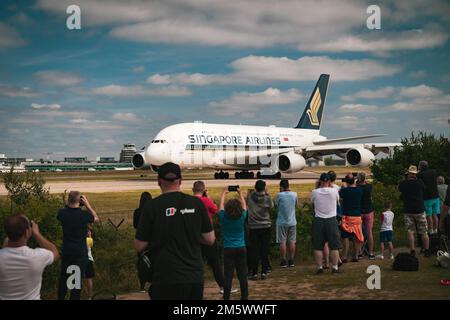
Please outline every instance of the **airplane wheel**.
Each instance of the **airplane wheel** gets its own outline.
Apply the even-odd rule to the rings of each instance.
[[[275,175],[276,179],[281,179],[281,172],[277,172]]]
[[[216,179],[219,179],[219,173],[216,172],[214,175],[215,180]]]
[[[250,179],[254,179],[255,176],[254,172],[250,172],[249,175],[250,175]]]
[[[225,179],[229,179],[229,174],[230,173],[226,172],[225,171],[224,176]]]
[[[240,172],[235,172],[235,177],[236,179],[240,179],[241,177],[241,176]]]
[[[257,172],[256,176],[259,180],[261,177],[261,172]]]

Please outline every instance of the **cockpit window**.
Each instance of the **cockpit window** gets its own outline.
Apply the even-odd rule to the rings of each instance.
[[[152,143],[167,143],[167,141],[165,140],[152,140],[151,144]]]

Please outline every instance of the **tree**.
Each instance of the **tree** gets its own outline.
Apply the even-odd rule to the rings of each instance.
[[[393,156],[390,158],[379,159],[374,162],[371,168],[374,179],[387,185],[396,185],[404,176],[409,165],[418,165],[419,161],[424,160],[428,161],[430,168],[436,169],[439,175],[445,176],[446,180],[450,180],[450,142],[449,138],[442,135],[436,137],[432,134],[420,132],[416,136],[413,132],[410,138],[403,138],[401,142],[401,146],[395,148]]]

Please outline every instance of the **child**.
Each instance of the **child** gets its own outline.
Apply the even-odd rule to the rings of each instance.
[[[88,264],[85,273],[86,287],[89,301],[90,300],[92,300],[93,292],[93,279],[95,275],[94,266],[94,259],[92,254],[93,240],[92,236],[92,232],[90,228],[88,228],[88,230],[86,240],[87,245],[88,249]]]
[[[384,209],[385,211],[381,213],[380,218],[380,223],[381,227],[380,232],[380,247],[381,253],[377,257],[380,259],[384,259],[384,251],[385,247],[384,246],[386,242],[388,245],[390,255],[390,259],[394,259],[393,249],[394,250],[392,241],[393,239],[393,226],[394,214],[391,210],[392,206],[391,202],[387,201],[384,205]]]
[[[239,280],[242,300],[248,300],[247,265],[247,258],[244,227],[247,216],[247,205],[241,192],[238,188],[239,199],[229,199],[225,205],[225,197],[228,192],[228,187],[222,193],[219,206],[219,211],[218,215],[221,223],[223,239],[224,253],[224,287],[223,300],[229,300],[230,298],[234,269],[236,269],[237,276]]]

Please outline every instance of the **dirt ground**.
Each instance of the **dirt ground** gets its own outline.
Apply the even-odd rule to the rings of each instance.
[[[296,267],[284,269],[275,266],[273,271],[266,280],[249,281],[249,300],[263,300],[267,299],[284,300],[302,300],[317,299],[324,300],[333,299],[350,300],[381,299],[385,300],[400,299],[450,299],[450,287],[443,287],[438,283],[441,278],[450,277],[450,271],[441,269],[434,266],[434,258],[420,258],[420,270],[416,272],[400,272],[391,270],[392,261],[387,259],[370,261],[366,259],[353,263],[344,264],[342,268],[343,274],[334,275],[327,269],[323,275],[314,275],[315,268],[312,261],[299,261]],[[368,265],[378,265],[381,269],[381,290],[369,290],[365,284],[370,275],[366,273]],[[222,298],[216,285],[207,273],[207,281],[205,282],[204,299],[209,300],[218,300]],[[118,300],[148,300],[148,294],[132,292],[119,295]],[[240,299],[240,292],[232,294],[232,299]],[[238,289],[239,285],[235,277],[233,284]]]

